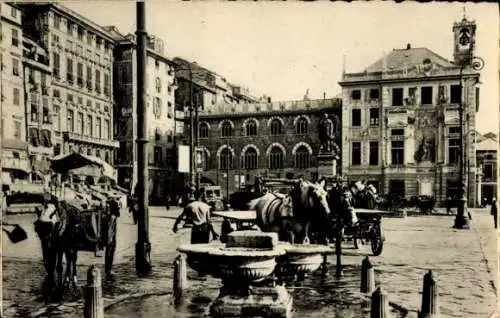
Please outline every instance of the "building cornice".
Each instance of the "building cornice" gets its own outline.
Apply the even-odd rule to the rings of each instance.
[[[75,23],[80,24],[85,28],[92,30],[92,32],[97,34],[101,37],[112,43],[114,45],[116,41],[108,32],[99,25],[95,23],[87,18],[68,8],[60,4],[55,2],[41,4],[43,3],[38,4],[36,3],[32,3],[20,4],[21,9],[26,6],[27,7],[45,7],[50,11],[54,11],[63,17],[70,20]]]
[[[460,77],[460,75],[456,74],[448,75],[437,75],[426,77],[421,76],[415,77],[388,78],[381,78],[383,77],[368,79],[364,79],[343,81],[337,82],[341,87],[350,86],[354,86],[374,84],[380,85],[381,84],[397,83],[418,82],[432,81],[447,80],[458,80]],[[481,74],[477,73],[472,74],[462,74],[463,78],[479,78]]]
[[[297,115],[316,114],[323,113],[326,111],[330,111],[339,110],[339,107],[325,107],[323,108],[297,109],[293,110],[277,111],[269,111],[249,112],[241,113],[243,112],[233,113],[226,113],[210,114],[200,113],[199,116],[200,119],[217,119],[242,118],[248,118],[253,117],[260,118],[258,117],[281,116],[290,116]]]
[[[1,20],[4,21],[5,21],[12,25],[19,26],[17,27],[22,28],[22,23],[20,23],[5,16],[1,16]]]

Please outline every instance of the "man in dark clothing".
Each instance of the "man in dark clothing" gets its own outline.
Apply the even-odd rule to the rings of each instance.
[[[129,209],[132,214],[134,222],[134,224],[137,224],[138,216],[138,208],[139,210],[137,194],[138,194],[138,186],[136,185],[134,189],[134,192],[130,194],[130,195],[128,198],[128,205]]]
[[[497,211],[498,208],[497,207],[496,198],[494,198],[492,199],[491,208],[491,215],[492,215],[494,219],[494,223],[495,229],[497,228],[497,224],[498,220]]]
[[[210,233],[212,233],[214,240],[218,239],[219,235],[215,231],[211,222],[210,221],[210,215],[211,207],[202,201],[200,197],[201,193],[196,191],[194,201],[188,203],[179,217],[177,218],[173,227],[173,232],[176,233],[179,224],[182,220],[186,218],[188,222],[190,221],[193,225],[191,232],[191,244],[210,243]]]

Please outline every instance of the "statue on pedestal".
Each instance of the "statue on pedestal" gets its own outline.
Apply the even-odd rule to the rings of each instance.
[[[334,152],[334,135],[335,131],[333,122],[325,112],[320,122],[319,129],[319,137],[321,143],[319,153],[330,153]]]

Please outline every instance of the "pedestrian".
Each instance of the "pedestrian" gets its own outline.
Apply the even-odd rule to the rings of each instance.
[[[129,199],[128,205],[133,218],[134,224],[137,224],[138,218],[138,212],[139,208],[137,195],[138,189],[137,185],[136,184],[134,191],[130,194]]]
[[[446,210],[447,214],[451,214],[452,212],[451,213],[452,203],[452,199],[449,195],[445,203],[446,207]]]
[[[170,203],[171,199],[170,200],[171,195],[169,192],[166,196],[165,200],[166,200],[165,204],[167,212],[168,211],[170,207]]]
[[[497,221],[498,223],[497,214],[498,210],[497,206],[496,199],[494,196],[491,202],[491,215],[493,216],[494,220],[494,226],[496,230],[497,228]]]
[[[196,191],[193,197],[189,198],[193,200],[187,204],[179,217],[177,218],[173,227],[173,233],[177,232],[179,223],[186,218],[186,222],[191,222],[193,225],[191,232],[191,244],[210,243],[210,233],[212,233],[214,241],[220,237],[215,231],[210,220],[210,215],[211,207],[202,201],[201,192]]]

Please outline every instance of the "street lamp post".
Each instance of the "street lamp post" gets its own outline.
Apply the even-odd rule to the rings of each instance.
[[[460,134],[460,156],[459,175],[460,197],[456,216],[453,227],[457,229],[470,229],[470,220],[466,215],[467,209],[468,211],[466,192],[468,187],[465,182],[465,161],[464,138],[464,108],[467,104],[467,97],[463,93],[464,89],[463,84],[463,74],[464,68],[469,64],[463,63],[460,68],[459,78],[461,95],[460,96],[459,112]],[[482,69],[484,66],[484,61],[478,57],[472,57],[471,60],[465,62],[471,62],[472,69],[477,71]]]
[[[190,152],[189,179],[190,184],[195,185],[197,192],[200,187],[200,176],[197,170],[196,160],[197,156],[196,152],[199,146],[199,107],[197,104],[197,99],[193,99],[193,74],[191,66],[188,61],[186,70],[185,68],[176,69],[176,71],[189,71],[189,97],[188,101],[189,121],[189,138],[190,146],[189,144]]]
[[[150,259],[151,245],[149,241],[148,198],[148,153],[146,148],[148,141],[147,137],[146,106],[146,43],[147,37],[145,11],[145,3],[142,1],[138,1],[136,6],[137,22],[137,29],[136,33],[137,37],[137,145],[138,174],[137,193],[139,206],[138,213],[138,235],[135,252],[136,252],[136,269],[139,275],[144,276],[148,275],[151,271],[151,261]]]

